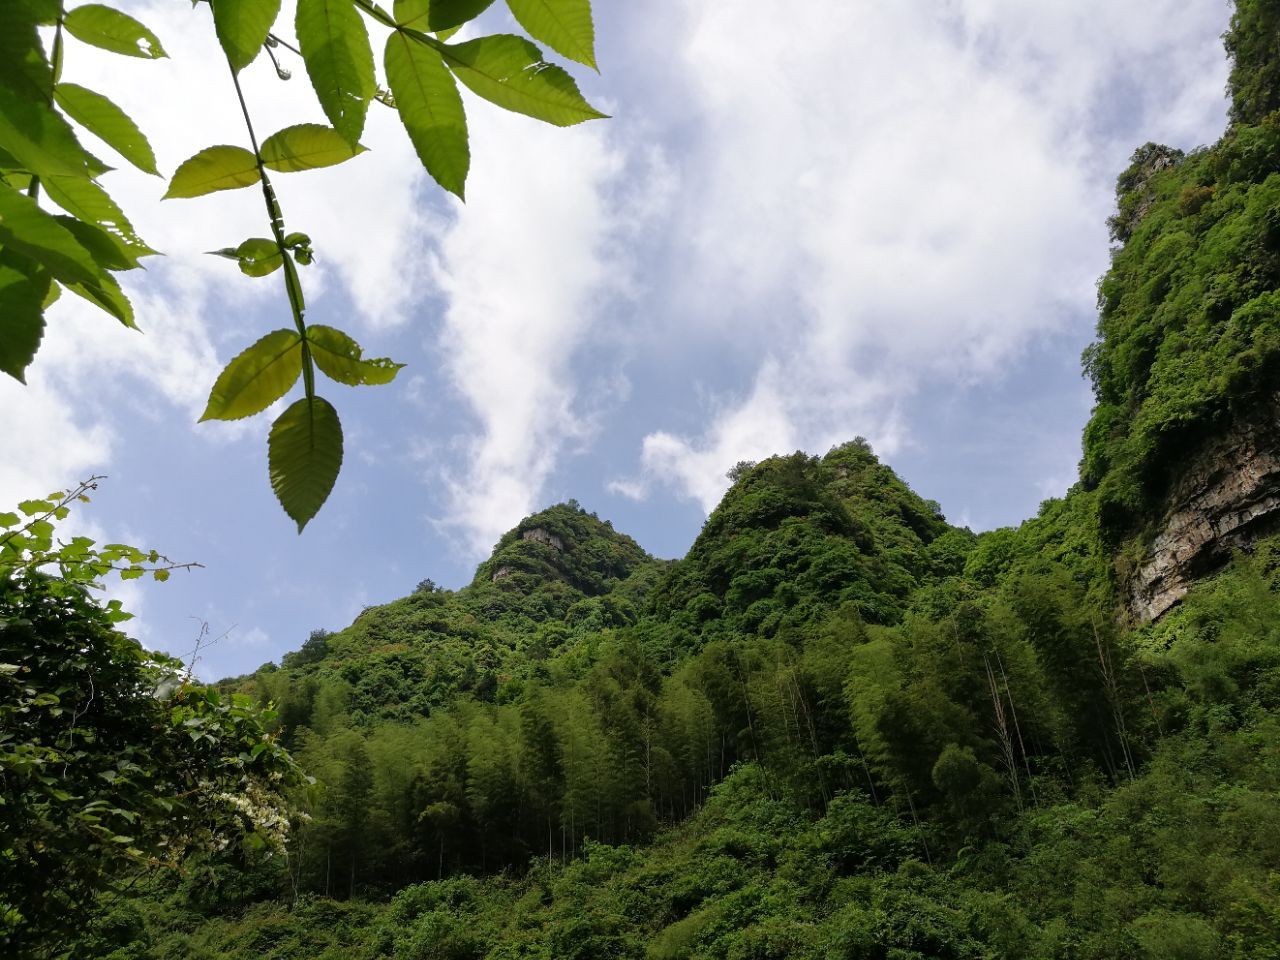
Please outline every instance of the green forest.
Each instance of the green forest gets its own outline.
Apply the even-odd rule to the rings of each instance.
[[[51,531],[66,509],[58,499],[26,504],[0,546],[0,788],[0,944],[8,957],[122,960],[783,960],[978,960],[1192,960],[1280,958],[1280,538],[1265,536],[1204,577],[1156,623],[1137,623],[1124,609],[1123,580],[1151,546],[1179,471],[1204,442],[1274,401],[1280,358],[1280,2],[1238,0],[1225,47],[1232,60],[1230,125],[1219,143],[1189,152],[1147,143],[1117,180],[1111,268],[1100,282],[1097,338],[1082,359],[1095,393],[1077,484],[1018,527],[978,534],[951,524],[857,437],[818,456],[797,452],[733,467],[730,488],[682,559],[661,560],[572,500],[523,519],[458,591],[424,580],[410,596],[365,610],[342,631],[316,630],[282,661],[205,688],[126,638],[127,625],[78,589],[113,566],[164,573],[165,557],[57,549]],[[205,804],[213,779],[243,801]],[[180,692],[162,707],[153,690],[168,682]],[[35,571],[54,556],[61,576]]]

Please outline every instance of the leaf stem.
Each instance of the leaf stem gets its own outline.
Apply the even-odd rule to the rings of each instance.
[[[286,289],[294,321],[301,339],[304,388],[308,400],[314,399],[314,375],[313,362],[307,338],[307,330],[305,320],[305,303],[299,277],[285,241],[285,231],[283,215],[265,166],[242,88],[236,71],[228,58],[228,63],[258,169],[273,236],[282,258]]]
[[[400,26],[393,17],[375,3],[370,2],[370,0],[354,0],[356,6],[381,23],[393,29],[399,30]]]
[[[65,14],[65,9],[60,7],[57,19],[51,53],[51,72],[52,80],[48,95],[48,105],[52,108],[55,102],[56,88],[61,72],[63,52],[63,22]],[[26,195],[33,200],[38,199],[40,186],[39,176],[32,172]]]

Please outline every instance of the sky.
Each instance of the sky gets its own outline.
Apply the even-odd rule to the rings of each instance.
[[[733,464],[799,449],[815,454],[860,435],[921,495],[938,501],[951,522],[982,530],[1020,522],[1073,483],[1091,396],[1078,361],[1096,326],[1096,281],[1107,268],[1114,181],[1135,148],[1150,140],[1190,149],[1218,139],[1226,120],[1225,0],[808,0],[785,11],[767,0],[655,0],[635,5],[596,0],[598,73],[570,65],[585,95],[612,118],[559,130],[466,96],[473,162],[464,206],[425,176],[393,111],[372,105],[363,155],[337,168],[275,177],[288,228],[311,235],[317,262],[302,271],[311,320],[349,331],[367,352],[407,364],[390,387],[322,386],[346,429],[345,463],[333,495],[301,536],[275,502],[266,475],[266,434],[277,411],[235,423],[196,423],[220,367],[260,336],[291,323],[280,275],[254,280],[204,252],[268,233],[260,192],[251,189],[161,202],[166,182],[122,166],[103,181],[160,257],[122,278],[144,332],[134,333],[70,295],[56,303],[27,386],[0,380],[0,508],[96,474],[108,477],[62,531],[137,544],[204,566],[159,585],[139,580],[110,588],[137,615],[127,629],[149,646],[188,657],[207,623],[196,673],[207,679],[247,672],[300,646],[313,628],[341,629],[365,607],[408,594],[422,578],[459,588],[506,530],[541,507],[574,498],[661,558],[683,555],[724,490]],[[243,124],[205,5],[129,0],[123,5],[157,33],[171,58],[154,62],[115,57],[69,40],[64,78],[107,93],[147,131],[165,175],[205,145],[246,143]],[[284,53],[285,83],[262,56],[242,76],[258,133],[322,118],[299,62]],[[519,32],[500,2],[471,32]],[[291,36],[292,4],[286,0],[278,32]]]

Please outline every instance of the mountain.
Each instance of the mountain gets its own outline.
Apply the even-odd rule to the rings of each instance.
[[[1077,485],[1020,526],[978,534],[952,526],[858,439],[815,457],[799,452],[733,468],[733,484],[683,559],[663,562],[571,502],[529,517],[502,538],[466,588],[443,592],[426,580],[412,596],[364,611],[345,631],[314,633],[300,651],[223,686],[277,707],[276,732],[318,783],[302,794],[288,859],[233,848],[181,876],[153,876],[82,939],[79,955],[127,958],[657,958],[1055,958],[1257,958],[1280,956],[1280,541],[1272,537],[1280,517],[1280,54],[1280,0],[1240,0],[1226,44],[1234,59],[1232,124],[1217,145],[1188,153],[1148,143],[1118,179],[1112,265],[1100,285],[1098,337],[1083,359],[1096,394]]]

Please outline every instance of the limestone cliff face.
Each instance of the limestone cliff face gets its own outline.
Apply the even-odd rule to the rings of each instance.
[[[1246,416],[1237,419],[1228,432],[1208,442],[1186,463],[1184,471],[1169,493],[1159,530],[1144,561],[1127,580],[1125,588],[1130,615],[1140,623],[1156,619],[1183,597],[1192,581],[1215,570],[1230,558],[1231,553],[1280,528],[1280,396]]]

